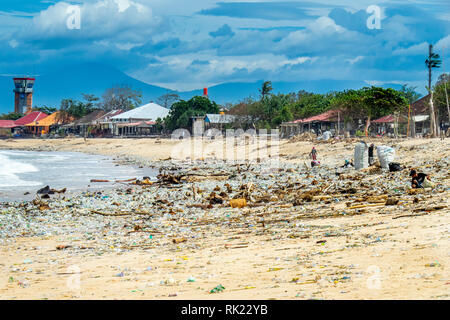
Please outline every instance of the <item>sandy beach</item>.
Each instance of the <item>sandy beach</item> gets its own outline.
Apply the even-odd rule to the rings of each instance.
[[[73,139],[0,140],[0,149],[79,152],[112,156],[118,161],[130,162],[159,169],[162,175],[157,183],[120,184],[114,190],[76,195],[52,195],[50,199],[37,199],[32,202],[0,203],[0,299],[321,299],[449,299],[450,295],[450,208],[450,139],[371,140],[377,145],[389,145],[395,148],[397,162],[405,166],[405,170],[391,173],[376,167],[360,170],[336,168],[352,157],[356,140],[312,142],[281,140],[275,151],[279,157],[276,164],[266,165],[275,157],[260,158],[260,142],[245,142],[232,146],[237,162],[222,162],[217,156],[218,148],[209,148],[214,142],[202,142],[203,152],[187,161],[185,153],[177,160],[182,142],[163,139]],[[411,191],[409,172],[411,167],[430,174],[436,188]],[[312,145],[316,147],[322,166],[312,169],[307,166]],[[229,204],[232,199],[246,199],[246,207],[232,208]],[[246,153],[257,154],[249,164],[241,159]],[[387,199],[397,200],[393,205],[387,205]],[[226,288],[213,291],[219,284]]]

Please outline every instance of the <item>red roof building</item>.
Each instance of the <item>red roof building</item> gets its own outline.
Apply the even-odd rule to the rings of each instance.
[[[13,120],[0,120],[0,128],[9,129],[17,127],[17,126]]]
[[[42,112],[38,111],[34,111],[19,119],[15,121],[15,124],[18,126],[24,126],[33,122],[41,120],[47,117],[48,115]]]
[[[371,122],[376,124],[389,123],[395,123],[396,121],[401,122],[407,122],[408,120],[408,118],[403,115],[398,116],[398,120],[394,115],[387,115],[385,116],[380,118],[372,121]]]
[[[287,123],[302,123],[323,122],[333,122],[338,121],[338,114],[341,110],[329,110],[321,114],[313,116],[308,118],[295,120]]]

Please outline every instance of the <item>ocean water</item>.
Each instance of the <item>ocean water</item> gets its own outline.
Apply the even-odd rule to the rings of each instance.
[[[157,173],[154,169],[144,168],[140,168],[128,165],[124,166],[117,166],[113,159],[104,156],[90,155],[79,153],[55,152],[45,152],[0,150],[0,201],[29,200],[35,198],[37,190],[48,185],[54,189],[58,189],[67,188],[68,191],[80,191],[93,190],[117,186],[117,183],[90,183],[90,179],[115,180],[124,180],[134,178],[140,179],[144,176],[155,178]],[[30,195],[25,195],[28,191]]]

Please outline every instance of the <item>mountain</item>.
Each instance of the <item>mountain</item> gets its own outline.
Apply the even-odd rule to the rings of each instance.
[[[93,94],[100,97],[106,89],[119,85],[127,85],[136,90],[141,90],[143,95],[143,103],[154,101],[163,94],[167,93],[168,89],[139,81],[112,67],[96,63],[71,65],[37,77],[34,89],[33,105],[54,107],[58,108],[62,99],[69,98],[81,100],[82,93]],[[303,89],[310,92],[323,93],[336,90],[355,89],[368,85],[362,81],[330,80],[304,80],[292,82],[273,82],[274,93],[283,93],[296,92]],[[263,81],[245,83],[241,82],[225,83],[210,87],[208,91],[210,98],[220,104],[224,104],[228,102],[235,103],[247,97],[258,98],[259,94],[258,90],[261,86]],[[0,76],[0,114],[10,112],[14,110],[13,82],[11,77]],[[203,94],[203,89],[184,92],[177,92],[182,99],[189,99],[194,96]],[[397,89],[401,86],[388,84],[383,87],[392,87]]]

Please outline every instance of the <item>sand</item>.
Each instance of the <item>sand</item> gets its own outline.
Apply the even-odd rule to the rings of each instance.
[[[376,207],[370,207],[356,215],[299,221],[298,230],[282,229],[277,232],[252,232],[257,225],[239,229],[231,235],[215,225],[202,230],[203,236],[194,247],[168,242],[164,245],[149,249],[121,250],[99,254],[95,250],[70,248],[57,250],[58,245],[95,247],[95,242],[77,240],[77,234],[60,236],[22,237],[10,239],[0,247],[0,299],[411,299],[450,299],[450,259],[449,174],[440,181],[444,186],[440,192],[429,193],[421,205],[438,204],[447,208],[421,215],[400,217],[418,213],[412,211],[412,206],[396,208],[393,213],[385,214]],[[86,143],[81,139],[59,139],[55,140],[0,140],[0,148],[31,150],[75,151],[98,154],[142,158],[155,161],[170,158],[178,142],[152,139],[89,139]],[[425,161],[447,159],[450,155],[450,140],[428,139],[384,141],[396,147],[396,161],[412,166],[426,169]],[[354,143],[315,143],[322,164],[331,166],[342,164],[344,159],[352,159]],[[313,143],[305,141],[292,143],[282,140],[279,151],[282,161],[304,164]],[[318,202],[311,205],[311,213],[320,212],[328,205]],[[226,288],[223,292],[211,294],[210,290],[220,284]]]

